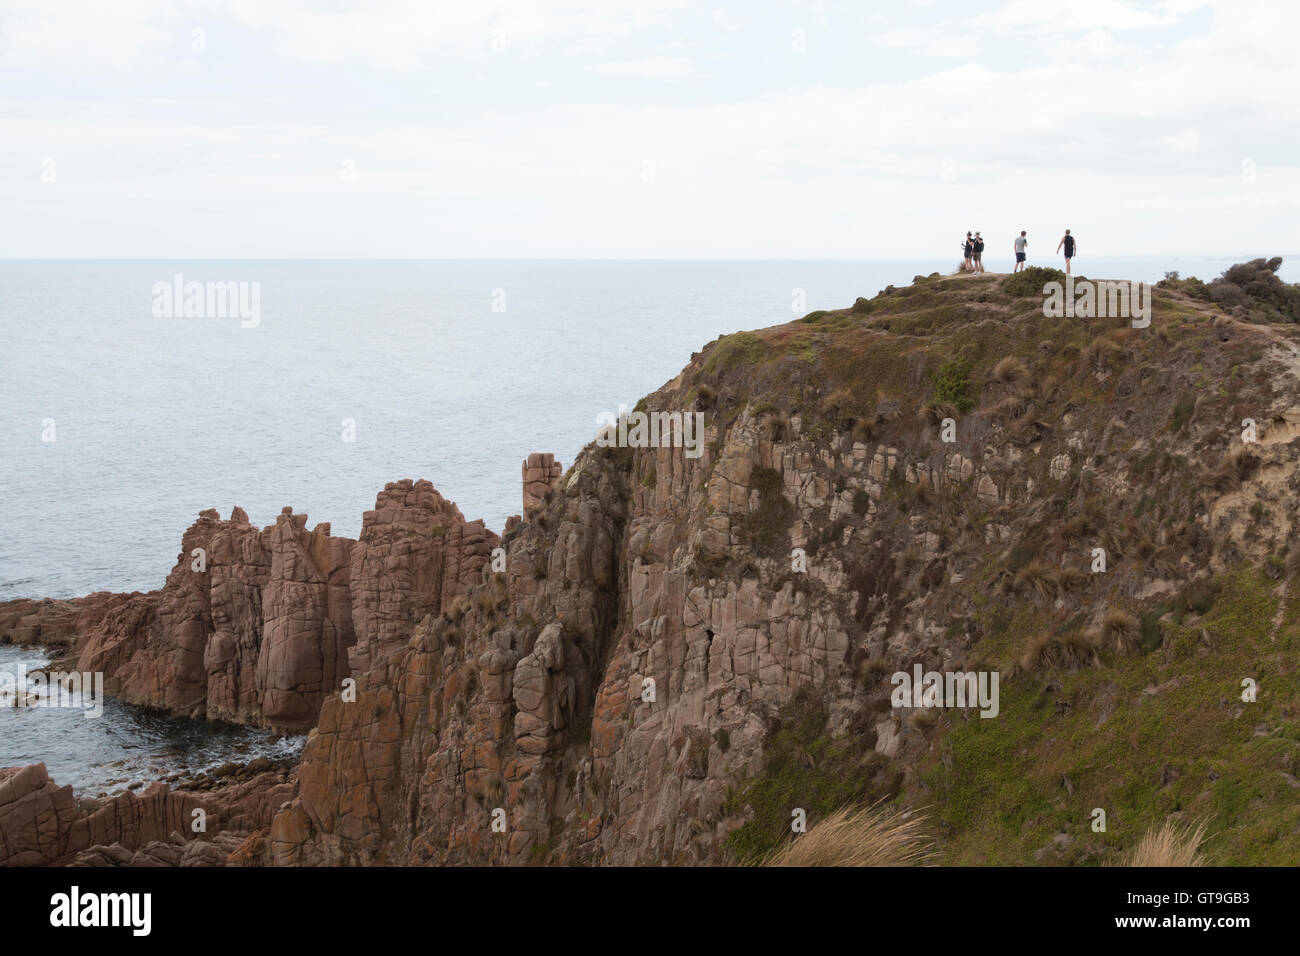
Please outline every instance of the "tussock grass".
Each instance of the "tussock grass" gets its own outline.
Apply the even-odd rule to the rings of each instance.
[[[1123,350],[1115,341],[1107,336],[1103,335],[1098,337],[1083,350],[1080,356],[1080,363],[1085,370],[1090,368],[1099,371],[1108,371],[1119,358]]]
[[[1043,599],[1050,599],[1055,595],[1056,587],[1053,569],[1039,559],[1033,559],[1022,567],[1011,580],[1011,590],[1018,594],[1031,593]]]
[[[1161,825],[1151,827],[1138,844],[1126,857],[1124,865],[1132,867],[1190,867],[1205,865],[1199,851],[1205,835],[1206,826],[1204,822],[1181,824],[1168,819]]]
[[[1022,656],[1010,670],[1009,677],[1021,673],[1033,673],[1061,669],[1073,671],[1086,667],[1100,667],[1097,645],[1094,638],[1081,632],[1075,631],[1060,637],[1042,635],[1031,642]]]
[[[1080,569],[1070,566],[1062,566],[1053,570],[1052,577],[1057,589],[1058,593],[1062,595],[1084,584],[1088,579],[1089,575]]]
[[[1254,451],[1248,448],[1240,447],[1232,450],[1219,464],[1218,468],[1207,476],[1205,484],[1218,492],[1223,493],[1239,490],[1243,483],[1253,477],[1260,467],[1261,459]]]
[[[1017,386],[1025,384],[1029,381],[1030,375],[1029,369],[1023,360],[1016,356],[1006,356],[998,361],[994,366],[991,372],[991,378],[1000,383],[1013,386]]]
[[[1102,646],[1110,648],[1123,655],[1133,654],[1138,648],[1141,634],[1139,621],[1132,615],[1122,610],[1111,610],[1105,615],[1101,627],[1100,641]]]
[[[845,807],[836,811],[766,857],[760,865],[774,867],[876,867],[924,865],[932,860],[935,854],[932,843],[924,831],[926,822],[923,816],[899,810],[888,810],[877,805],[864,808]]]
[[[956,405],[949,402],[941,401],[936,399],[926,405],[924,411],[931,425],[939,426],[946,417],[955,420],[959,417],[960,412]]]

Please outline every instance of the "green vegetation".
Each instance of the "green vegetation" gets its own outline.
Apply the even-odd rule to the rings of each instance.
[[[1180,432],[1191,416],[1195,408],[1195,393],[1186,393],[1177,402],[1173,410],[1170,423],[1170,431],[1174,433]]]
[[[737,366],[752,364],[761,357],[765,349],[765,342],[758,334],[751,332],[740,332],[730,335],[721,337],[712,347],[704,366],[705,376],[715,376]]]
[[[871,803],[896,791],[898,779],[885,773],[887,761],[874,750],[874,735],[851,734],[833,739],[827,732],[828,715],[824,701],[805,688],[800,688],[780,714],[778,725],[766,744],[763,774],[732,791],[723,810],[728,813],[743,813],[746,807],[752,809],[754,818],[728,836],[724,845],[741,861],[754,862],[770,853],[790,835],[793,809],[802,808],[810,825],[847,805]]]
[[[1282,256],[1269,259],[1260,258],[1231,266],[1219,277],[1207,283],[1193,276],[1182,280],[1176,272],[1168,274],[1156,287],[1181,292],[1192,298],[1217,304],[1226,309],[1240,309],[1257,321],[1292,323],[1300,322],[1300,284],[1288,284],[1279,279],[1276,274],[1283,261]]]
[[[737,530],[741,538],[758,554],[773,557],[781,557],[788,546],[790,524],[793,520],[794,508],[784,494],[784,483],[781,473],[769,467],[758,465],[751,472],[750,487],[759,493],[757,506],[736,521]]]
[[[963,360],[951,360],[942,364],[932,378],[934,389],[934,401],[954,406],[961,412],[967,412],[976,404],[971,392],[972,388],[970,364]]]
[[[1043,288],[1046,283],[1055,281],[1064,284],[1066,277],[1063,271],[1054,268],[1031,266],[1002,280],[1001,287],[1007,293],[1017,298],[1032,297],[1040,297],[1044,295]]]
[[[1277,609],[1275,583],[1262,571],[1243,569],[1214,583],[1189,586],[1162,625],[1156,608],[1142,616],[1143,645],[1159,639],[1144,656],[1122,657],[1106,652],[1101,669],[1056,670],[1047,678],[1005,680],[998,719],[955,721],[920,775],[947,836],[945,863],[1024,864],[1062,832],[1071,838],[1060,857],[1051,849],[1041,862],[1094,863],[1113,861],[1173,813],[1208,819],[1208,837],[1202,851],[1210,864],[1298,865],[1300,809],[1292,783],[1300,756],[1300,716],[1294,706],[1292,664],[1300,644],[1300,629],[1292,619],[1271,639],[1269,626]],[[1032,615],[1013,622],[1002,639],[1008,647],[1036,626]],[[1256,703],[1241,702],[1242,678],[1255,679],[1260,691]],[[1091,812],[1099,806],[1107,812],[1107,832],[1093,833]]]

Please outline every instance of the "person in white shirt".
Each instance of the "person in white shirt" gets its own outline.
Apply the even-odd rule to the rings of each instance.
[[[1026,258],[1026,250],[1027,244],[1026,231],[1022,231],[1019,236],[1014,240],[1015,266],[1013,271],[1019,272],[1025,268]]]

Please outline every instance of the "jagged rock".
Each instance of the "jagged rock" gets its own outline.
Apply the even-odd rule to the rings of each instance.
[[[153,782],[141,793],[128,792],[97,802],[94,808],[79,806],[70,786],[59,787],[50,779],[43,763],[17,768],[0,768],[0,866],[61,864],[96,865],[195,865],[215,859],[212,850],[189,850],[188,841],[196,837],[219,845],[226,830],[244,831],[269,825],[275,812],[296,789],[296,779],[269,772],[200,797]],[[196,834],[192,827],[198,810],[204,810],[204,829]]]
[[[366,672],[392,649],[406,645],[414,625],[428,614],[436,614],[470,583],[477,581],[499,539],[479,521],[467,523],[456,505],[443,499],[428,481],[404,480],[388,484],[377,498],[375,510],[365,512],[361,535],[352,553],[350,587],[357,644],[348,652],[353,673]]]
[[[546,494],[555,487],[563,475],[563,468],[561,463],[555,460],[553,455],[548,453],[531,453],[522,465],[523,501],[523,515],[525,519],[544,505]]]

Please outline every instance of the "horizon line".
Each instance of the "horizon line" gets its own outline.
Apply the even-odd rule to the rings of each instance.
[[[0,256],[0,262],[197,262],[212,261],[291,262],[340,261],[351,262],[714,262],[908,262],[938,260],[946,261],[951,257],[939,255],[931,256],[911,256],[812,257],[804,256],[778,257],[651,257],[533,256],[439,257],[405,256],[392,257],[368,256],[111,256]],[[1088,257],[1094,260],[1107,260],[1125,258],[1191,258],[1216,261],[1274,257],[1261,253],[1210,254],[1161,252],[1157,253],[1114,253]],[[1281,253],[1280,258],[1300,258],[1300,253]],[[1056,255],[1048,255],[1047,260],[1056,260]]]

